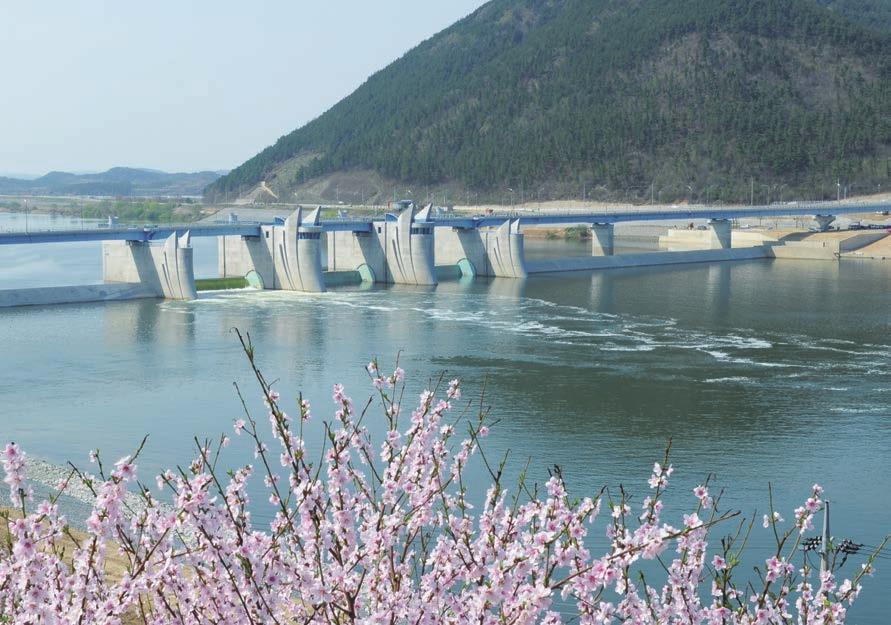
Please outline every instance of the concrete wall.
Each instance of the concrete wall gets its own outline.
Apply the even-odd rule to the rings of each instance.
[[[839,241],[825,240],[823,241],[789,241],[782,243],[767,246],[771,258],[797,260],[837,260],[839,256]]]
[[[362,283],[363,279],[361,275],[358,271],[326,271],[324,274],[324,279],[327,287],[338,286],[357,285]]]
[[[732,247],[736,248],[741,247],[752,247],[764,245],[764,244],[778,241],[777,237],[768,232],[758,231],[734,230],[732,233]]]
[[[527,275],[525,267],[524,236],[519,232],[518,222],[506,222],[498,228],[472,229],[456,229],[438,228],[435,234],[435,261],[438,268],[456,266],[465,261],[472,266],[472,273],[477,276],[522,278]]]
[[[705,230],[696,229],[692,230],[686,229],[677,229],[669,230],[667,234],[659,237],[659,243],[660,247],[669,251],[701,250],[718,249],[728,249],[732,247],[733,234],[730,220],[711,220]]]
[[[670,251],[679,251],[704,250],[711,249],[711,233],[705,230],[672,229],[668,231],[666,235],[659,237],[659,244],[660,248]]]
[[[464,259],[471,264],[475,275],[489,275],[490,271],[486,249],[486,234],[479,230],[470,229],[436,228],[435,233],[435,245],[434,256],[437,267],[456,266]]]
[[[261,226],[259,237],[219,237],[218,267],[220,277],[243,277],[255,271],[265,289],[310,292],[321,292],[326,289],[322,273],[322,231],[318,224],[318,210],[312,212],[304,220],[301,209],[297,208],[285,221],[284,225]]]
[[[530,274],[636,267],[740,260],[768,258],[768,249],[761,247],[753,248],[701,250],[674,252],[658,252],[612,256],[578,257],[532,261],[528,262],[528,270]]]
[[[31,306],[127,300],[158,297],[155,291],[146,285],[134,283],[110,283],[99,285],[92,285],[0,290],[0,308],[22,306]]]
[[[260,237],[245,237],[237,236],[219,237],[218,242],[219,249],[218,258],[219,277],[224,278],[246,276],[249,272],[254,271],[260,276],[265,288],[273,288],[274,281],[273,246],[271,242],[267,244],[264,237],[273,235],[265,233]]]
[[[332,232],[327,232],[327,250],[328,258],[327,265],[330,272],[350,271],[356,271],[364,265],[370,270],[376,282],[389,282],[389,275],[386,260],[384,253],[386,237],[384,224],[376,224],[374,233]]]
[[[373,222],[373,232],[327,232],[327,264],[329,271],[337,272],[361,270],[365,277],[380,283],[389,283],[419,285],[435,285],[437,281],[435,266],[436,242],[433,225],[428,219],[431,206],[415,214],[411,208],[403,211],[395,221]]]

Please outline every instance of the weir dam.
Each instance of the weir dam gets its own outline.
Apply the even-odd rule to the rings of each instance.
[[[218,244],[218,277],[243,278],[254,288],[319,293],[330,287],[364,282],[432,286],[443,280],[479,277],[523,279],[530,275],[617,268],[769,258],[839,259],[839,245],[768,242],[742,247],[732,246],[732,220],[741,218],[810,217],[825,231],[837,215],[888,211],[889,204],[825,203],[733,208],[684,207],[660,210],[634,209],[596,213],[527,213],[465,217],[434,217],[431,205],[419,210],[413,206],[381,217],[361,220],[320,220],[320,210],[295,209],[288,217],[267,223],[227,223],[156,227],[115,227],[69,230],[0,233],[0,245],[42,244],[81,241],[102,241],[102,284],[67,287],[26,288],[0,290],[0,307],[84,302],[155,297],[180,300],[196,299],[192,237],[216,237]],[[671,239],[693,244],[693,249],[614,255],[614,224],[621,222],[676,222],[680,220],[707,220],[700,229],[676,231]],[[570,226],[585,225],[591,238],[591,256],[528,261],[525,256],[523,228],[533,226]]]

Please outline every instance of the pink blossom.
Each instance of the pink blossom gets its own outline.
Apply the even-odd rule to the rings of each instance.
[[[252,487],[253,465],[219,473],[206,445],[183,472],[163,471],[156,483],[170,494],[171,506],[146,495],[142,507],[129,505],[127,484],[138,483],[135,458],[121,458],[107,480],[83,473],[95,495],[86,523],[87,537],[63,559],[64,520],[56,505],[46,501],[7,524],[9,542],[0,542],[0,619],[15,623],[119,623],[129,614],[147,613],[150,625],[215,623],[365,623],[558,625],[563,621],[587,625],[688,623],[698,625],[776,625],[789,622],[842,624],[872,566],[865,564],[856,577],[842,580],[833,570],[817,578],[795,551],[768,558],[761,577],[736,579],[739,569],[717,554],[707,561],[712,527],[721,527],[721,513],[703,484],[692,490],[698,503],[687,514],[662,502],[674,467],[655,463],[638,516],[628,504],[638,502],[633,491],[577,498],[557,471],[541,486],[491,484],[482,500],[469,496],[467,486],[490,457],[482,458],[478,445],[490,428],[449,414],[461,391],[455,378],[440,399],[431,391],[422,392],[409,418],[397,419],[401,409],[384,393],[377,394],[386,435],[376,443],[355,410],[342,385],[334,385],[335,419],[326,423],[323,457],[308,459],[306,449],[323,447],[304,440],[302,420],[294,423],[269,405],[271,440],[250,429],[263,486]],[[5,481],[17,506],[25,504],[25,454],[11,443],[1,452]],[[806,531],[822,501],[822,488],[815,485],[788,532]],[[104,564],[115,550],[131,563],[122,579],[107,577]],[[405,379],[400,368],[384,380],[372,361],[368,372],[383,389]],[[663,567],[648,569],[645,583],[637,573],[643,561],[658,559]],[[264,401],[276,402],[278,395],[261,382]],[[596,525],[602,502],[611,506],[611,514]],[[300,400],[301,420],[309,418],[309,404]],[[735,553],[736,546],[725,542],[722,554]],[[238,435],[247,424],[237,419],[233,427]],[[273,470],[267,450],[280,460]],[[782,522],[774,512],[764,524]],[[675,524],[661,518],[671,512]]]

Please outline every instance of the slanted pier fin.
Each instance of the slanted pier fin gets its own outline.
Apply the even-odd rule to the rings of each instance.
[[[301,222],[297,230],[297,273],[302,292],[324,292],[326,288],[322,270],[321,245],[322,229],[320,223],[321,207],[317,207],[308,214]]]
[[[592,243],[592,256],[612,256],[614,253],[614,224],[610,223],[595,223],[591,225]]]
[[[275,271],[275,284],[278,289],[283,290],[307,292],[324,292],[326,289],[322,273],[320,239],[319,210],[315,209],[307,215],[303,215],[302,208],[298,207],[285,221],[284,226],[272,226],[272,232],[275,249],[273,255]]]
[[[524,236],[520,231],[520,220],[516,219],[506,221],[493,232],[487,233],[486,250],[490,274],[496,277],[524,278],[528,276],[525,260],[524,245]]]
[[[710,249],[730,249],[732,246],[732,222],[728,219],[709,219],[708,226],[712,235],[710,245]]]
[[[429,216],[433,205],[429,205],[416,214],[413,208],[404,209],[398,216],[395,222],[383,222],[383,240],[386,247],[386,259],[389,276],[393,283],[431,286],[437,284],[434,262],[434,225]]]

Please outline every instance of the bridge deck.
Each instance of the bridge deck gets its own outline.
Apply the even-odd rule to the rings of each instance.
[[[824,203],[743,207],[682,207],[654,210],[646,207],[597,212],[569,211],[562,213],[521,212],[506,214],[466,217],[453,217],[434,219],[434,226],[467,229],[499,226],[509,219],[518,219],[521,226],[540,225],[556,225],[631,222],[636,221],[667,221],[705,219],[726,219],[828,215],[881,212],[891,210],[891,203],[870,203],[856,204],[825,202]],[[165,239],[174,233],[183,233],[188,230],[193,237],[248,236],[260,236],[261,226],[272,224],[248,223],[190,224],[141,227],[137,226],[68,230],[52,230],[0,233],[0,245],[118,240],[146,242]],[[388,218],[382,216],[363,220],[337,220],[321,221],[323,231],[371,232],[374,222]]]

